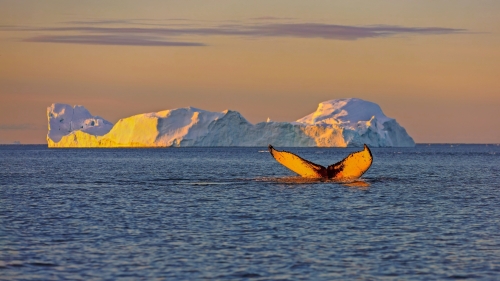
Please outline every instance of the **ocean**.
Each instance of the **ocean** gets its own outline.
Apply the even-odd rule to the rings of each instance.
[[[301,179],[275,161],[264,147],[228,147],[140,149],[49,149],[43,145],[0,145],[0,280],[7,280],[353,280],[444,280],[449,279],[500,280],[500,145],[420,144],[413,148],[372,148],[374,163],[358,183],[347,183]],[[335,163],[359,148],[275,148],[295,152],[306,159],[325,166]]]

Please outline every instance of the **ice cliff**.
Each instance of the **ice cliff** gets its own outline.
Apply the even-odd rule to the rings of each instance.
[[[240,113],[235,111],[211,112],[191,107],[141,114],[121,119],[114,125],[100,117],[91,115],[84,107],[61,104],[54,104],[47,109],[49,128],[47,139],[49,147],[161,147],[202,146],[265,146],[272,144],[279,147],[313,146],[332,147],[361,146],[365,143],[371,147],[414,146],[414,141],[395,120],[386,116],[377,104],[359,99],[352,98],[331,100],[320,103],[316,111],[294,122],[263,122],[251,125]]]
[[[51,142],[56,143],[60,142],[63,138],[66,139],[71,135],[80,132],[95,136],[102,136],[109,132],[113,126],[113,124],[98,116],[92,116],[89,111],[82,106],[77,105],[73,107],[69,105],[56,103],[47,108],[48,126],[48,133],[47,138],[49,140],[49,146],[51,146]]]

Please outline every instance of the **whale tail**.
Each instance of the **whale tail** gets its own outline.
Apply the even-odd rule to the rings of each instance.
[[[316,164],[288,151],[281,151],[275,150],[273,146],[269,145],[269,151],[276,161],[289,169],[303,177],[310,178],[326,178],[338,180],[349,180],[359,178],[368,170],[372,163],[373,159],[371,152],[366,143],[363,150],[349,154],[346,158],[326,168],[323,166]]]

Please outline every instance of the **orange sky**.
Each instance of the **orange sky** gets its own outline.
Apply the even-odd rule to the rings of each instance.
[[[253,123],[264,121],[269,117],[276,121],[294,121],[314,111],[319,102],[335,98],[358,97],[378,103],[389,117],[395,118],[418,143],[500,143],[500,42],[500,1],[292,1],[105,1],[17,1],[0,1],[0,143],[45,143],[47,130],[46,107],[55,102],[84,105],[94,114],[113,122],[134,114],[188,106],[214,111],[229,109],[237,110]]]

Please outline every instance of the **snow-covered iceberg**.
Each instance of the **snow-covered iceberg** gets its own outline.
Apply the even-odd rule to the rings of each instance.
[[[92,116],[83,106],[72,106],[64,104],[54,104],[47,109],[49,128],[47,139],[49,147],[172,147],[195,146],[266,146],[270,144],[280,147],[340,147],[368,145],[372,147],[415,146],[414,141],[395,120],[386,116],[377,104],[359,99],[352,98],[331,100],[320,103],[316,111],[294,122],[263,122],[251,125],[238,111],[226,110],[222,112],[212,112],[190,107],[136,115],[119,120],[115,125],[97,116]]]
[[[77,105],[73,107],[66,104],[56,103],[47,108],[48,126],[48,132],[47,139],[49,142],[49,146],[54,146],[50,144],[58,143],[64,139],[79,132],[94,136],[102,136],[108,133],[112,129],[113,124],[98,116],[92,116],[88,110],[82,106]]]

